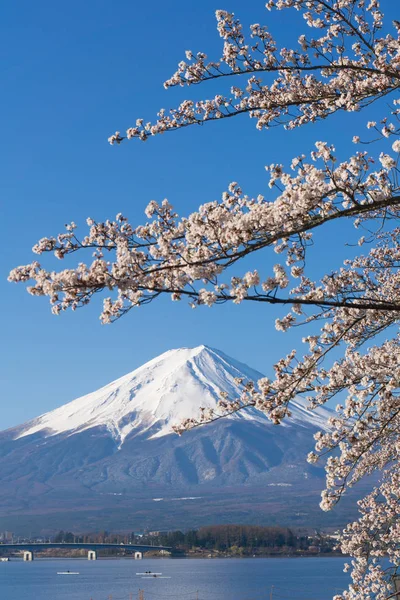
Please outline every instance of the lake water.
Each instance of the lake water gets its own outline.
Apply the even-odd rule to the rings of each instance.
[[[105,559],[94,561],[70,559],[36,560],[27,564],[19,560],[0,563],[0,600],[135,600],[139,598],[139,589],[143,591],[144,600],[211,600],[271,600],[328,600],[347,585],[349,578],[343,571],[344,559],[339,557],[331,558],[301,558],[207,559],[144,559],[140,561],[131,559]],[[143,579],[135,573],[149,570],[164,573],[165,579]],[[57,575],[58,571],[78,571],[79,575]]]

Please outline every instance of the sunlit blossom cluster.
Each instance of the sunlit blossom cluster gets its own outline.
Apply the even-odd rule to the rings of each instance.
[[[218,94],[213,98],[198,101],[186,100],[170,111],[161,108],[154,123],[140,119],[122,135],[119,131],[108,138],[111,144],[134,138],[145,140],[150,136],[192,125],[245,113],[256,120],[256,127],[261,130],[282,123],[288,130],[324,118],[338,111],[356,111],[392,90],[398,89],[400,84],[400,27],[395,23],[391,34],[379,36],[384,19],[377,2],[368,0],[327,0],[271,0],[266,3],[268,10],[293,8],[302,12],[306,23],[313,33],[309,36],[301,35],[296,49],[280,47],[266,27],[259,24],[251,25],[248,37],[244,34],[242,24],[233,14],[223,10],[216,11],[218,33],[223,40],[223,51],[219,61],[208,61],[206,53],[186,51],[185,59],[180,62],[177,70],[164,84],[166,88],[198,84],[205,81],[241,75],[249,75],[244,86],[240,77],[228,94]]]

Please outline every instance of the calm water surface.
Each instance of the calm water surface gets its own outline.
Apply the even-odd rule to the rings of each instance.
[[[144,590],[144,600],[234,600],[271,600],[287,600],[291,599],[306,600],[328,600],[348,583],[348,575],[343,573],[344,558],[308,558],[230,559],[145,559],[138,561],[131,559],[89,561],[72,559],[36,560],[29,564],[16,559],[6,563],[0,563],[0,600],[110,600],[136,600],[139,596],[139,589]],[[142,579],[136,572],[148,571],[161,572],[171,579]],[[57,571],[79,571],[77,576],[57,575]]]

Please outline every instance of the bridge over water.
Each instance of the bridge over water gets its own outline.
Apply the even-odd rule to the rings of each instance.
[[[88,550],[88,560],[97,560],[97,551],[104,549],[117,549],[126,551],[134,554],[134,559],[141,559],[146,551],[170,551],[172,547],[146,545],[106,543],[44,543],[33,543],[22,543],[0,544],[0,553],[19,550],[23,552],[24,561],[32,561],[34,557],[34,552],[49,549],[81,549]]]

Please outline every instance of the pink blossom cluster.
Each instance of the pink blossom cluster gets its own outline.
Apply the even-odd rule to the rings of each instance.
[[[159,204],[152,200],[145,212],[150,221],[134,228],[121,213],[112,221],[97,223],[88,218],[89,232],[82,240],[77,237],[75,223],[66,226],[67,231],[54,238],[43,238],[32,249],[37,254],[52,251],[59,260],[69,254],[90,249],[95,252],[91,264],[79,263],[77,268],[48,272],[36,261],[26,266],[17,267],[10,274],[10,281],[34,281],[28,292],[49,297],[55,313],[87,303],[95,292],[106,290],[119,292],[116,300],[106,299],[101,317],[103,322],[110,322],[135,306],[148,302],[161,293],[169,293],[175,301],[187,296],[193,306],[231,301],[238,303],[249,300],[296,305],[296,311],[277,322],[277,328],[284,330],[293,324],[302,305],[361,307],[374,305],[377,310],[392,308],[380,275],[374,291],[365,298],[366,280],[359,277],[357,288],[352,287],[351,298],[344,290],[351,273],[356,274],[352,265],[326,277],[317,285],[304,275],[304,265],[313,230],[328,222],[347,217],[359,224],[360,219],[386,219],[397,216],[400,199],[394,200],[397,170],[391,166],[372,171],[370,159],[366,152],[357,153],[348,160],[337,165],[333,148],[319,141],[309,163],[301,156],[295,161],[294,174],[286,172],[281,166],[269,165],[268,170],[273,189],[282,188],[276,199],[268,200],[261,194],[255,198],[247,196],[236,182],[231,183],[220,201],[205,204],[187,218],[179,218],[167,200]],[[264,279],[255,271],[226,279],[225,270],[243,257],[268,246],[285,259],[284,263],[277,263],[269,276]],[[278,296],[277,292],[287,289],[285,297]]]
[[[293,8],[302,11],[307,27],[318,32],[317,36],[300,35],[297,49],[279,48],[277,42],[267,28],[257,23],[251,26],[248,40],[244,35],[241,23],[233,14],[223,10],[216,11],[218,33],[223,40],[223,52],[220,60],[208,62],[206,53],[186,51],[186,60],[181,61],[176,72],[164,84],[166,88],[197,84],[210,80],[241,75],[249,76],[244,86],[240,81],[231,87],[229,94],[217,94],[214,98],[196,101],[186,100],[170,111],[161,110],[153,123],[138,119],[133,127],[128,128],[124,137],[118,132],[109,137],[110,144],[119,143],[124,139],[138,138],[144,141],[150,136],[179,128],[245,113],[256,120],[256,126],[259,130],[283,123],[288,130],[324,118],[340,110],[354,112],[400,87],[400,28],[395,21],[392,35],[379,36],[384,21],[378,2],[362,0],[270,0],[266,5],[269,10]]]

